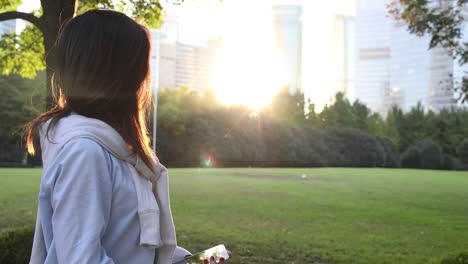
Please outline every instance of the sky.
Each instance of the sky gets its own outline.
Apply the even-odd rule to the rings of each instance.
[[[332,0],[322,1],[300,0],[187,0],[178,5],[170,3],[175,1],[160,0],[169,16],[179,16],[179,41],[195,45],[205,45],[208,39],[219,37],[224,38],[224,45],[218,61],[217,70],[214,75],[212,82],[220,99],[228,103],[240,103],[245,102],[256,107],[266,103],[270,96],[284,84],[287,78],[283,76],[281,67],[271,52],[273,47],[271,22],[272,16],[271,11],[272,5],[282,4],[301,5],[303,9],[302,23],[303,31],[302,55],[303,79],[303,86],[305,94],[311,98],[320,108],[329,101],[335,92],[332,87],[335,79],[333,75],[333,63],[331,59],[333,55],[333,19],[335,14],[343,14],[353,16],[355,12],[355,0]],[[21,11],[29,11],[39,7],[40,0],[23,0],[24,5],[20,7]],[[17,28],[21,29],[25,25],[19,24]],[[354,91],[349,91],[351,99]]]

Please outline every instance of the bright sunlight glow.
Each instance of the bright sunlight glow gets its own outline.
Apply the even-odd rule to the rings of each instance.
[[[334,29],[334,19],[337,14],[354,16],[355,0],[312,1],[308,0],[263,0],[259,1],[245,0],[205,0],[203,1],[186,1],[180,5],[172,5],[162,1],[168,15],[177,15],[180,20],[179,28],[181,32],[178,36],[181,42],[203,45],[209,39],[220,37],[225,41],[218,51],[217,62],[211,74],[211,86],[220,101],[226,104],[246,104],[257,109],[267,104],[271,97],[282,87],[287,85],[288,76],[286,64],[277,58],[274,53],[274,47],[272,21],[272,5],[299,5],[303,6],[302,25],[302,88],[306,96],[311,98],[319,111],[329,102],[336,92],[336,55],[334,51],[335,37],[332,33]],[[349,95],[354,92],[350,88]]]
[[[287,84],[287,77],[283,69],[279,67],[283,64],[278,61],[274,51],[273,30],[271,16],[271,8],[265,8],[265,5],[251,5],[248,9],[233,5],[228,6],[229,2],[225,2],[226,8],[229,12],[224,19],[222,41],[221,47],[218,49],[216,61],[214,69],[211,73],[211,84],[217,97],[221,102],[229,105],[240,104],[246,105],[255,109],[258,109],[268,104],[271,98],[279,89]],[[242,14],[241,19],[239,14]]]
[[[271,98],[279,89],[287,84],[287,80],[283,71],[277,66],[282,65],[274,60],[272,49],[268,48],[266,44],[261,42],[251,44],[233,41],[223,45],[218,51],[215,67],[212,73],[212,85],[218,100],[226,104],[243,104],[253,108],[258,109],[268,104]],[[259,46],[264,45],[264,48]],[[253,47],[249,45],[257,46]]]
[[[330,101],[336,91],[334,85],[336,79],[334,65],[333,42],[333,19],[336,14],[354,15],[355,0],[340,0],[322,1],[318,9],[316,1],[300,0],[270,0],[266,1],[238,0],[206,0],[202,1],[185,1],[180,5],[171,4],[166,1],[161,1],[168,15],[177,16],[180,22],[178,36],[181,42],[196,44],[206,43],[206,40],[220,37],[224,40],[217,53],[217,59],[211,74],[211,87],[220,101],[226,104],[242,104],[247,105],[257,110],[268,103],[273,95],[281,88],[287,85],[287,73],[284,65],[275,54],[274,47],[272,19],[272,4],[298,4],[303,6],[302,22],[303,26],[303,47],[302,84],[305,94],[310,97],[319,110]],[[40,1],[34,0],[24,0],[20,10],[27,12],[40,7]],[[24,27],[24,23],[19,22],[17,30],[21,31]]]

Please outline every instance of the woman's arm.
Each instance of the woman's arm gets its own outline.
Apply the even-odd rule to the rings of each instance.
[[[52,206],[53,210],[52,225],[57,256],[59,263],[113,263],[112,259],[108,257],[105,250],[101,244],[101,239],[105,231],[109,219],[112,195],[112,186],[110,170],[105,150],[97,143],[88,139],[75,139],[66,144],[55,160],[59,165],[57,171],[57,179],[52,191]]]

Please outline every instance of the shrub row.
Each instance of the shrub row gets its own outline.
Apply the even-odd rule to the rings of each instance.
[[[13,264],[28,263],[31,255],[32,243],[34,235],[34,227],[26,227],[22,228],[16,229],[9,231],[0,233],[0,263],[5,264]]]
[[[194,167],[206,164],[208,158],[214,166],[225,167],[351,167],[400,167],[400,162],[399,154],[396,148],[389,140],[374,136],[355,129],[320,130],[308,125],[293,125],[273,119],[256,119],[250,118],[242,119],[234,123],[226,120],[237,120],[233,118],[223,118],[223,113],[210,116],[205,115],[186,120],[182,129],[176,130],[174,128],[158,127],[157,153],[163,163],[173,167]]]
[[[34,232],[34,227],[25,227],[23,228],[16,229],[6,232],[0,233],[0,263],[5,264],[13,264],[28,263],[30,257]],[[447,264],[468,264],[468,251],[453,255],[451,255],[444,258],[440,261],[434,263]]]
[[[440,261],[440,264],[468,264],[468,251],[454,255],[448,256],[444,258]]]
[[[163,128],[158,131],[157,153],[162,162],[171,167],[196,167],[210,164],[217,167],[372,167],[400,167],[399,153],[394,145],[388,139],[373,136],[361,131],[353,129],[320,130],[307,125],[296,126],[273,120],[259,120],[248,119],[235,124],[224,123],[223,125],[214,126],[221,121],[212,122],[201,119],[191,121],[182,131],[175,133],[169,129]],[[34,157],[35,162],[30,158],[29,165],[37,165],[38,157]]]
[[[435,169],[454,170],[459,169],[463,169],[464,166],[460,160],[454,157],[443,152],[440,146],[439,147],[436,143],[429,139],[425,139],[418,142],[411,146],[401,155],[402,167],[409,168]]]

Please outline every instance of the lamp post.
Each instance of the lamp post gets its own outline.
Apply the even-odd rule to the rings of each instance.
[[[154,91],[154,98],[153,117],[153,147],[152,145],[154,153],[156,153],[156,149],[157,123],[157,112],[158,94],[158,89],[156,86],[156,89]]]
[[[159,31],[155,29],[151,30],[152,36],[152,52],[151,56],[152,64],[151,62],[152,68],[151,66],[152,76],[152,83],[151,87],[153,95],[154,102],[153,111],[153,134],[152,132],[153,137],[152,146],[154,153],[156,153],[156,149],[157,127],[157,112],[158,102],[159,80],[159,64],[160,60],[159,51],[160,51],[159,46]]]

